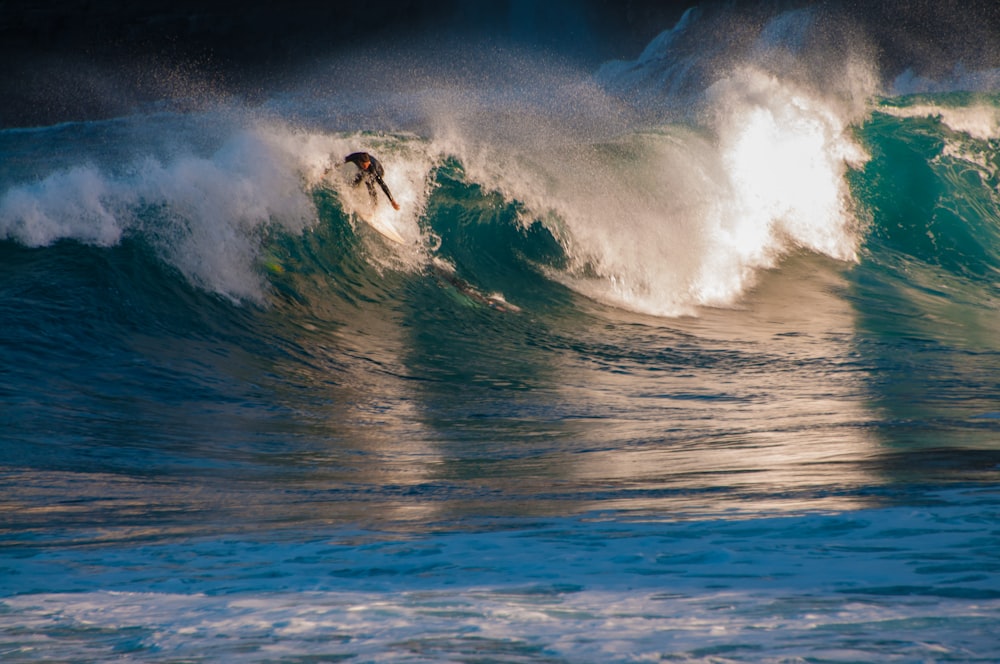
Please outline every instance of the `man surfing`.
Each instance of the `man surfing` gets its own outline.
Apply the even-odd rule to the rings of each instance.
[[[399,210],[400,206],[394,199],[389,189],[383,179],[384,169],[380,162],[366,152],[356,152],[345,157],[344,162],[354,164],[359,168],[359,172],[351,184],[356,187],[364,180],[374,205],[377,203],[377,193],[375,189],[376,183],[380,186],[395,210]]]

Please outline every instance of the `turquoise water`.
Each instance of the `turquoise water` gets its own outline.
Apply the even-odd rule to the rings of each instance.
[[[322,93],[286,93],[253,110],[228,101],[195,110],[145,109],[126,117],[0,132],[0,654],[5,661],[292,662],[319,661],[599,662],[614,661],[993,661],[998,647],[998,316],[1000,103],[991,91],[908,94],[875,85],[866,71],[821,61],[838,85],[818,76],[817,54],[767,29],[722,70],[683,67],[670,39],[659,39],[634,63],[610,63],[596,75],[533,63],[522,80],[449,77],[428,96],[425,86],[336,106]],[[381,210],[405,241],[389,242],[359,218],[364,206],[331,163],[357,148],[378,154],[401,211]]]

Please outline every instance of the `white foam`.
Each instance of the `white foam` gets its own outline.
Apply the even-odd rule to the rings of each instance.
[[[259,127],[234,132],[215,153],[203,157],[191,151],[167,158],[142,155],[140,146],[133,162],[116,171],[86,163],[56,169],[38,181],[14,186],[0,195],[0,236],[31,246],[45,246],[61,240],[73,240],[99,246],[113,246],[129,235],[140,235],[196,285],[233,298],[260,298],[264,288],[254,267],[261,232],[274,223],[296,232],[315,220],[315,212],[299,181],[293,154],[283,149],[275,134]]]
[[[973,138],[983,141],[1000,138],[1000,110],[992,105],[982,103],[965,106],[949,106],[927,103],[920,103],[906,106],[883,106],[878,111],[900,118],[935,118],[953,131],[964,133]]]
[[[81,165],[57,172],[42,181],[9,189],[0,199],[0,237],[19,241],[29,246],[44,246],[60,239],[73,239],[102,246],[118,244],[124,229],[121,210],[116,208],[126,203],[116,183],[108,181],[95,167]]]
[[[88,629],[133,636],[126,640],[142,649],[132,655],[145,662],[205,657],[220,662],[263,662],[288,657],[350,657],[373,661],[450,661],[464,653],[496,651],[532,661],[540,649],[572,661],[658,661],[666,653],[696,657],[692,661],[718,661],[698,658],[697,653],[716,647],[736,653],[795,658],[820,651],[829,654],[853,652],[853,660],[891,655],[878,644],[893,638],[894,655],[923,659],[945,652],[988,655],[989,642],[983,634],[961,629],[972,623],[985,623],[997,616],[998,602],[902,602],[888,606],[871,602],[783,596],[779,593],[714,591],[693,598],[669,592],[586,591],[550,597],[482,588],[464,593],[443,591],[381,595],[361,593],[282,593],[254,599],[194,595],[96,592],[77,595],[41,595],[4,601],[18,619],[22,635],[14,649],[8,640],[6,652],[27,655],[111,657],[113,650],[87,638]],[[42,636],[45,631],[58,629],[65,645]],[[908,625],[930,623],[918,639]],[[851,624],[850,636],[839,636],[840,627]]]
[[[271,542],[211,538],[89,550],[65,549],[9,556],[4,562],[14,594],[4,596],[0,613],[0,651],[27,659],[108,658],[114,655],[156,662],[192,658],[253,663],[297,656],[353,657],[367,661],[444,661],[486,651],[529,661],[546,657],[576,661],[641,661],[670,655],[695,661],[714,661],[712,652],[730,652],[738,660],[772,661],[823,656],[874,661],[895,657],[918,661],[949,652],[969,661],[991,657],[996,639],[989,628],[1000,613],[990,537],[984,538],[996,492],[969,490],[940,493],[931,507],[903,506],[794,517],[654,523],[553,520],[511,530],[444,533],[347,543],[321,539],[335,534],[311,533],[305,542],[285,534]]]
[[[1000,138],[1000,112],[993,101],[972,103],[960,106],[952,106],[930,103],[916,103],[898,107],[886,106],[879,108],[881,112],[904,118],[935,118],[954,131],[964,133],[978,140],[988,140]],[[905,71],[894,80],[891,86],[891,95],[898,96],[932,93],[968,92],[973,93],[995,93],[1000,91],[1000,69],[969,70],[961,63],[957,63],[951,72],[939,78],[931,78],[919,75],[911,69]]]

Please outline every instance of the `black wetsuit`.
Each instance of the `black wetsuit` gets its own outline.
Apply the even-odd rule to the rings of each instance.
[[[380,162],[366,152],[356,152],[345,157],[345,163],[349,162],[353,163],[359,168],[359,172],[352,184],[357,187],[364,180],[374,204],[377,200],[377,194],[375,188],[376,183],[379,185],[391,203],[395,204],[393,197],[383,179],[384,169]],[[366,170],[361,167],[365,159],[370,160],[369,168]]]

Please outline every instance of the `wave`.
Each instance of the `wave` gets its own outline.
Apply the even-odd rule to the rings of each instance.
[[[291,273],[320,271],[333,289],[346,269],[363,271],[372,284],[392,273],[433,276],[472,301],[518,306],[512,292],[531,300],[530,289],[543,289],[553,301],[563,289],[610,306],[658,316],[696,315],[701,307],[735,307],[769,270],[779,269],[787,257],[805,252],[850,265],[891,263],[897,255],[992,286],[997,263],[997,158],[1000,112],[995,96],[948,93],[886,97],[865,45],[816,10],[798,10],[746,25],[727,43],[705,41],[723,27],[718,17],[691,11],[632,62],[608,63],[595,75],[512,52],[464,64],[479,77],[422,64],[412,86],[340,100],[337,91],[282,96],[256,111],[227,107],[184,113],[157,113],[0,134],[7,162],[0,194],[0,239],[35,248],[68,241],[105,248],[136,241],[198,289],[235,301],[268,306],[297,290]],[[403,208],[392,220],[405,242],[394,246],[368,231],[351,188],[330,168],[359,148],[377,154],[387,167],[386,181]],[[289,259],[320,235],[332,243],[309,266]],[[342,127],[381,118],[382,129],[362,131]]]
[[[857,195],[878,221],[868,241],[880,251],[893,248],[921,262],[941,266],[954,274],[985,278],[996,270],[1000,236],[1000,200],[997,195],[1000,171],[997,150],[1000,131],[1000,97],[951,93],[934,97],[920,96],[889,100],[879,106],[871,119],[860,130],[872,146],[874,157],[856,184]]]

